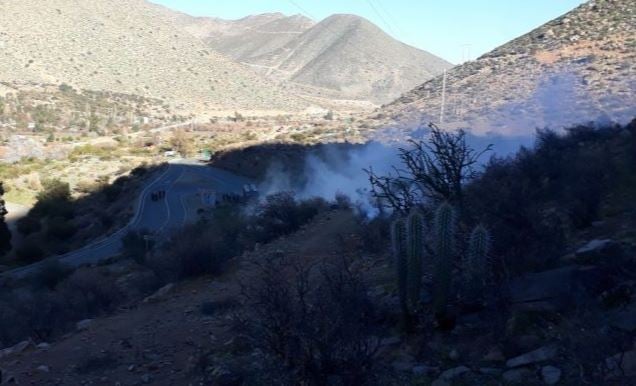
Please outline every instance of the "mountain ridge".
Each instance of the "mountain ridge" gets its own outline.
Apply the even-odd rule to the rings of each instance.
[[[559,128],[596,121],[630,122],[636,112],[631,106],[636,106],[636,84],[633,80],[636,41],[633,37],[636,32],[636,0],[603,0],[588,2],[561,16],[483,55],[476,60],[454,67],[448,71],[446,84],[444,128],[470,128],[477,133],[494,132],[508,134],[525,134],[537,127]],[[394,126],[409,129],[424,126],[431,122],[438,122],[442,104],[443,77],[439,76],[422,84],[381,109],[375,115],[377,126]]]
[[[214,49],[247,65],[276,82],[290,81],[297,84],[297,90],[310,96],[360,100],[366,100],[379,104],[393,99],[418,84],[451,67],[451,64],[429,53],[395,40],[369,21],[359,16],[346,14],[334,14],[316,23],[301,15],[284,16],[278,13],[273,19],[259,25],[259,31],[245,31],[245,18],[234,21],[215,19],[199,19],[186,28],[197,33]],[[263,26],[271,28],[271,32],[282,35],[275,39],[262,33]],[[207,37],[201,34],[200,26],[207,23]],[[264,15],[254,15],[252,20],[262,19]],[[383,55],[387,51],[392,55]]]
[[[142,0],[98,0],[88,3],[77,0],[53,0],[45,2],[27,0],[19,2],[0,2],[0,45],[4,48],[0,58],[0,80],[14,84],[26,83],[69,84],[81,89],[104,90],[133,94],[162,99],[177,109],[193,111],[219,111],[239,109],[245,111],[300,111],[310,106],[306,102],[275,84],[263,78],[248,67],[238,64],[213,50],[181,29],[165,9]]]

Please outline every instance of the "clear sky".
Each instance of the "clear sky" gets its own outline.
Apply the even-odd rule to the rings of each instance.
[[[154,2],[196,16],[209,16],[227,19],[236,19],[250,15],[269,12],[281,12],[288,15],[303,14],[317,21],[335,13],[350,13],[365,17],[373,22],[394,37],[406,43],[428,51],[456,64],[468,59],[473,59],[510,40],[529,31],[583,3],[583,0],[150,0]]]

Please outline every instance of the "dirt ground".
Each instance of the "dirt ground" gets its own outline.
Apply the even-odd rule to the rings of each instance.
[[[151,300],[121,308],[115,315],[86,322],[76,331],[55,342],[50,342],[50,347],[38,348],[31,345],[21,353],[0,358],[0,367],[3,371],[4,381],[13,379],[19,384],[46,385],[125,385],[145,384],[160,385],[180,385],[197,384],[200,377],[199,361],[211,347],[231,344],[232,340],[227,321],[229,310],[221,310],[211,316],[201,313],[201,306],[206,303],[219,304],[237,301],[240,290],[239,282],[254,266],[246,263],[270,253],[281,251],[290,256],[301,256],[307,259],[328,259],[340,256],[347,244],[344,240],[356,230],[356,223],[352,214],[344,212],[333,211],[318,216],[313,222],[297,233],[264,246],[235,260],[233,266],[221,277],[216,278],[206,277],[178,284],[166,294]]]

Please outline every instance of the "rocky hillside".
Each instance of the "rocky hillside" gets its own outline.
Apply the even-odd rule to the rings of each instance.
[[[99,0],[88,2],[77,0],[26,1],[0,1],[0,81],[15,83],[59,84],[66,83],[80,89],[105,90],[162,99],[177,107],[194,111],[227,110],[232,111],[236,109],[258,111],[269,110],[286,111],[303,109],[307,104],[275,86],[247,67],[240,65],[213,51],[199,39],[183,30],[173,17],[162,8],[141,0]]]
[[[233,21],[216,19],[194,18],[185,23],[188,30],[207,41],[212,48],[250,66],[278,82],[291,81],[297,85],[296,91],[306,95],[332,99],[354,99],[382,103],[392,100],[411,88],[451,67],[449,63],[433,55],[397,41],[367,20],[353,15],[334,15],[316,24],[306,17],[299,15],[287,17],[281,14],[264,14]]]
[[[588,2],[568,13],[472,61],[451,69],[448,73],[444,125],[449,128],[470,127],[479,132],[491,131],[519,135],[519,131],[548,126],[554,128],[595,120],[627,122],[636,115],[636,84],[634,80],[636,52],[636,0],[598,0]],[[442,99],[443,77],[439,76],[425,83],[384,108],[376,117],[386,124],[412,128],[431,121],[438,122]]]

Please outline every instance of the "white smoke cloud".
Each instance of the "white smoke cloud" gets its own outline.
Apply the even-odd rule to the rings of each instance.
[[[304,199],[320,197],[330,201],[335,199],[336,195],[346,195],[360,209],[372,217],[377,210],[370,201],[368,174],[363,170],[371,168],[378,174],[386,174],[390,172],[393,165],[399,165],[398,150],[375,142],[371,142],[364,145],[345,150],[339,147],[327,146],[318,153],[311,153],[304,158],[301,176],[293,176],[284,170],[283,166],[279,163],[273,163],[269,169],[264,182],[259,186],[259,190],[263,196],[283,191],[293,191],[298,199]]]
[[[331,201],[338,195],[344,195],[350,198],[357,208],[371,218],[377,214],[377,209],[371,200],[370,185],[367,173],[363,170],[371,168],[377,175],[395,175],[394,167],[402,168],[398,147],[402,146],[408,148],[410,144],[406,143],[389,146],[376,142],[370,142],[364,145],[345,149],[340,146],[325,145],[322,150],[308,154],[303,161],[300,175],[292,175],[282,164],[275,162],[269,167],[266,177],[259,187],[262,197],[275,193],[285,191],[293,191],[298,199],[305,199],[319,197]],[[492,155],[504,156],[515,153],[521,145],[531,145],[534,139],[530,136],[522,137],[509,137],[496,135],[480,136],[467,135],[467,142],[474,148],[480,150],[493,143],[494,151],[480,160],[484,165]],[[417,138],[425,139],[425,135],[420,131]]]

